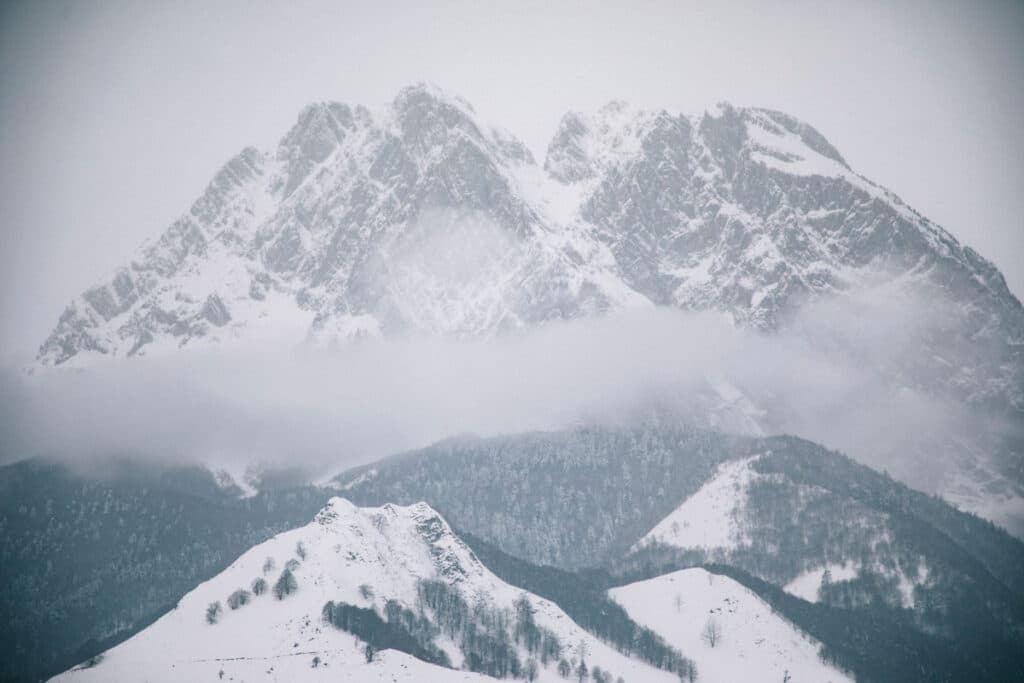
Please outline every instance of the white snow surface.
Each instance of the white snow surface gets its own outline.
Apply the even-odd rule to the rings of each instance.
[[[700,568],[690,568],[613,589],[609,593],[638,623],[658,633],[670,644],[695,661],[700,683],[732,683],[742,681],[782,681],[785,673],[789,673],[791,683],[837,683],[853,679],[824,663],[818,657],[819,643],[776,614],[758,596],[728,577],[712,574]],[[721,637],[712,648],[701,634],[710,618],[719,626]]]
[[[585,643],[588,667],[598,666],[632,682],[670,683],[674,676],[627,657],[582,630],[555,604],[502,582],[484,567],[437,513],[424,503],[403,507],[389,504],[378,508],[359,508],[337,496],[306,526],[280,534],[246,552],[220,574],[188,593],[173,610],[132,638],[106,652],[98,664],[90,668],[75,668],[55,677],[54,681],[142,681],[155,683],[167,681],[455,681],[487,679],[469,672],[432,665],[392,650],[383,651],[367,665],[359,640],[322,620],[322,609],[328,600],[375,608],[382,615],[385,601],[394,599],[415,610],[417,579],[444,580],[457,588],[471,605],[480,597],[497,607],[510,608],[521,595],[527,595],[535,611],[536,622],[557,634],[563,646],[562,656],[571,661],[580,643]],[[279,601],[270,590],[235,610],[228,609],[227,597],[238,588],[249,589],[254,579],[263,577],[271,588],[287,562],[298,559],[294,574],[299,588]],[[220,600],[224,609],[216,624],[206,623],[207,605]],[[540,672],[540,681],[561,681],[552,663]],[[456,647],[438,640],[459,667],[461,658]],[[299,542],[305,547],[305,559],[296,556]],[[366,599],[359,590],[365,584],[373,593]],[[274,569],[264,573],[266,559],[273,559]],[[313,667],[313,657],[319,657],[321,665]],[[529,655],[523,650],[519,658],[525,662]]]
[[[652,543],[682,548],[721,549],[733,549],[747,543],[737,517],[745,505],[747,487],[756,474],[750,466],[758,457],[753,457],[723,463],[702,487],[661,521],[636,544],[633,549]]]
[[[792,595],[813,603],[817,603],[819,599],[819,592],[825,571],[828,570],[831,574],[833,582],[852,580],[858,575],[856,567],[851,564],[837,564],[833,563],[826,566],[808,570],[785,585],[784,590]]]

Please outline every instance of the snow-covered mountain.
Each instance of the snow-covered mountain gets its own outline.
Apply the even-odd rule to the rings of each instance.
[[[223,168],[188,212],[105,283],[86,291],[69,305],[38,353],[43,366],[87,364],[99,358],[150,355],[203,345],[268,340],[324,345],[368,335],[421,334],[484,336],[543,323],[653,305],[720,312],[741,326],[762,332],[794,331],[813,348],[864,374],[866,384],[897,397],[906,392],[967,410],[936,431],[926,425],[832,443],[825,428],[807,435],[809,417],[773,387],[752,394],[712,376],[706,403],[689,416],[698,424],[747,433],[802,433],[874,464],[893,460],[895,475],[912,485],[944,496],[1020,534],[1023,527],[1024,311],[996,267],[886,190],[857,174],[816,129],[780,112],[723,105],[695,116],[638,110],[616,101],[591,114],[569,113],[562,119],[541,165],[512,134],[484,123],[469,104],[429,86],[412,86],[377,111],[331,101],[308,106],[274,151],[244,150]],[[841,312],[822,315],[813,305],[838,301]],[[883,314],[864,301],[888,301]]]
[[[1013,413],[1024,411],[1024,312],[993,265],[885,190],[855,173],[835,148],[812,127],[780,112],[723,106],[696,116],[640,111],[615,101],[592,115],[567,114],[552,140],[542,166],[512,134],[483,123],[468,103],[427,86],[412,86],[379,111],[330,101],[308,106],[274,151],[244,150],[221,170],[191,209],[108,281],[74,299],[38,353],[41,364],[58,365],[98,355],[129,356],[211,340],[270,337],[324,341],[407,330],[460,335],[485,335],[550,320],[592,315],[623,307],[655,304],[728,312],[738,323],[770,331],[809,298],[858,288],[869,272],[941,302],[947,315],[922,349],[904,359],[903,380]]]
[[[482,668],[470,661],[474,639],[464,636],[471,624],[476,638],[490,648],[484,637],[499,628],[507,639],[499,639],[526,670],[532,660],[538,681],[562,681],[557,668],[562,659],[578,666],[581,651],[586,664],[630,681],[677,682],[677,676],[626,656],[580,628],[557,605],[502,582],[483,565],[434,510],[425,504],[358,508],[342,498],[333,498],[309,525],[280,534],[248,551],[221,573],[186,595],[171,612],[137,635],[84,665],[54,678],[58,681],[182,680],[285,681],[330,680],[373,681],[438,681],[489,680],[465,670]],[[380,621],[428,635],[434,655],[447,658],[448,667],[384,648],[368,662],[364,643],[356,635],[331,623],[325,605],[340,611],[342,606],[365,617],[372,611]],[[543,659],[521,634],[513,636],[512,627],[521,625],[524,606],[528,606],[533,632],[550,647]],[[458,625],[446,622],[441,610],[461,600],[471,608]],[[440,592],[444,599],[432,601],[424,586]],[[284,575],[293,577],[287,591],[279,588]]]

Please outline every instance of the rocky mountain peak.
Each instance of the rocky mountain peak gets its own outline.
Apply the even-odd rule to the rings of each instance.
[[[569,113],[560,121],[541,170],[520,140],[482,121],[470,105],[427,84],[405,88],[380,111],[329,101],[306,107],[272,154],[247,148],[223,167],[188,213],[104,283],[89,289],[68,306],[38,355],[45,366],[104,356],[138,355],[200,343],[248,339],[268,331],[280,336],[285,317],[295,343],[402,331],[483,336],[555,319],[593,315],[628,306],[653,304],[727,313],[739,324],[770,332],[807,301],[851,291],[872,271],[948,301],[954,323],[933,338],[934,352],[912,361],[911,384],[946,385],[926,358],[965,358],[948,392],[1024,410],[1021,352],[1024,314],[995,267],[877,185],[851,171],[843,156],[813,127],[781,112],[723,105],[700,116],[644,111],[615,100],[592,113]],[[988,341],[984,355],[968,350],[979,335]]]

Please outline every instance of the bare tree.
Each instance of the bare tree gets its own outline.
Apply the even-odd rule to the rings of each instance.
[[[710,645],[713,649],[721,639],[721,628],[717,621],[713,617],[709,617],[705,624],[701,633],[702,639]]]

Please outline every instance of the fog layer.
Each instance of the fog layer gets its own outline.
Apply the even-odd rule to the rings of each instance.
[[[939,484],[951,460],[975,448],[962,437],[997,434],[1010,426],[982,422],[965,407],[917,392],[897,370],[916,349],[918,335],[936,325],[928,306],[893,291],[867,290],[869,294],[838,298],[811,306],[782,332],[768,336],[738,329],[725,316],[652,308],[631,310],[602,318],[553,323],[520,333],[469,341],[440,337],[367,340],[324,351],[306,348],[194,349],[165,356],[98,364],[86,371],[5,372],[0,390],[0,447],[5,461],[42,454],[77,460],[118,453],[179,462],[304,466],[323,474],[460,433],[492,434],[555,429],[586,423],[624,423],[652,416],[735,432],[796,434],[844,451],[927,490]]]

